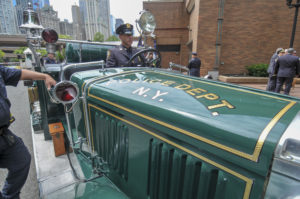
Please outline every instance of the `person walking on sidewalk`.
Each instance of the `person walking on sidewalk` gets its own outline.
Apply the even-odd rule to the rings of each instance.
[[[269,75],[268,83],[267,86],[266,90],[269,91],[270,91],[274,92],[276,87],[276,82],[277,80],[275,75],[274,77],[274,74],[275,64],[277,60],[279,57],[280,56],[284,55],[285,52],[283,48],[277,48],[275,52],[272,56],[270,60],[269,66],[267,70],[267,71]]]
[[[299,72],[300,68],[299,58],[297,56],[293,56],[294,49],[293,48],[289,48],[288,50],[288,54],[285,55],[278,58],[277,62],[275,64],[275,70],[274,74],[277,75],[277,79],[275,92],[280,93],[280,91],[284,83],[285,83],[285,85],[284,94],[289,95],[293,80],[295,76],[299,76]]]

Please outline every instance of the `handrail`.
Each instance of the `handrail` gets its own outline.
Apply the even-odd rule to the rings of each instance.
[[[61,72],[60,79],[62,82],[65,78],[64,74],[67,69],[75,67],[73,68],[75,68],[87,66],[99,65],[100,66],[101,64],[101,69],[104,70],[104,62],[105,64],[104,60],[100,60],[102,61],[87,62],[83,63],[70,64],[63,67]]]
[[[183,71],[181,70],[186,70],[188,73],[189,70],[190,69],[185,66],[177,64],[170,62],[169,65],[169,69],[172,70],[174,69],[172,68],[179,68],[180,70],[181,73]]]

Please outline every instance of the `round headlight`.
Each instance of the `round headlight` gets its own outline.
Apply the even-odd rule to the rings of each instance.
[[[141,30],[142,30],[144,34],[152,34],[154,32],[156,25],[155,18],[153,14],[151,12],[147,11],[146,12],[145,10],[140,12],[140,17],[138,21],[139,26]]]

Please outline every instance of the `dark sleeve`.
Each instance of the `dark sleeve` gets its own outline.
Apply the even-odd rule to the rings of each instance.
[[[275,62],[275,67],[273,73],[273,74],[277,75],[279,67],[279,60],[278,58]]]
[[[298,61],[296,67],[296,74],[299,75],[300,73],[300,59],[298,57]]]
[[[190,60],[187,67],[190,69],[191,67],[191,62]]]
[[[116,67],[117,65],[117,61],[115,57],[114,50],[108,50],[107,53],[108,53],[106,63],[106,67]]]
[[[17,86],[18,83],[21,77],[21,70],[12,68],[4,67],[5,66],[0,66],[0,71],[2,76],[4,80],[5,85]]]

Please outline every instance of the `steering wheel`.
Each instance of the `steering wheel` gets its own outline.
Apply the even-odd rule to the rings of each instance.
[[[128,66],[132,65],[134,60],[138,57],[140,57],[140,60],[142,64],[142,67],[153,67],[160,68],[161,59],[161,55],[158,50],[157,50],[153,48],[146,48],[148,49],[144,49],[134,54],[131,58],[127,63],[127,67]],[[156,58],[149,60],[146,59],[145,54],[149,54],[147,53],[151,53],[155,54]]]

